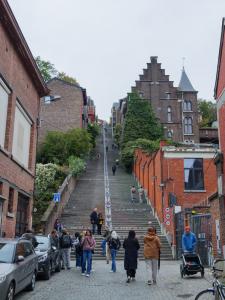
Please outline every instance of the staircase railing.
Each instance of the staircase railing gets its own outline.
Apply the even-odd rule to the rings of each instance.
[[[60,198],[60,202],[56,203],[52,201],[41,219],[42,228],[44,233],[47,234],[51,232],[54,227],[55,219],[60,218],[64,208],[68,201],[76,185],[76,178],[69,174],[65,179],[62,185],[59,187],[58,192],[61,196]]]

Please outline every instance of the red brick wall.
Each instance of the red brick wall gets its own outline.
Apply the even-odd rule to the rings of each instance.
[[[225,87],[225,32],[224,30],[223,42],[224,40],[223,45],[221,51],[222,49],[220,60],[220,68],[219,72],[218,83],[216,93],[216,98],[218,98],[221,94],[223,90]]]
[[[9,98],[8,113],[5,144],[7,152],[3,154],[0,149],[0,180],[3,180],[3,196],[8,199],[8,194],[9,186],[13,186],[15,190],[14,197],[14,203],[13,207],[14,213],[14,217],[11,218],[6,216],[8,207],[8,201],[4,200],[3,215],[3,229],[9,237],[14,236],[15,228],[17,205],[17,191],[19,190],[31,195],[33,193],[35,166],[37,134],[37,122],[40,100],[36,89],[20,58],[17,53],[17,49],[15,49],[7,35],[1,23],[0,24],[0,73],[12,90],[12,92]],[[17,98],[19,100],[27,114],[29,115],[33,123],[33,127],[31,131],[30,155],[29,160],[29,171],[26,171],[11,159],[14,124],[14,117]],[[32,196],[30,197],[30,211],[32,208]],[[31,213],[29,219],[29,224],[31,224]]]

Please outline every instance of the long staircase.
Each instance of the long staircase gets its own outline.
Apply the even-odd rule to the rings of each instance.
[[[160,226],[157,220],[153,215],[150,206],[146,203],[139,203],[139,199],[132,203],[130,198],[130,187],[136,183],[132,175],[126,173],[120,165],[117,169],[114,177],[110,169],[118,156],[117,150],[111,148],[112,143],[109,130],[108,131],[106,140],[109,149],[108,154],[108,163],[110,190],[112,206],[112,218],[113,230],[116,230],[122,242],[127,235],[130,229],[134,230],[141,246],[139,253],[140,259],[143,259],[143,238],[150,224],[155,227],[162,243],[161,259],[168,260],[172,259],[172,254],[171,249],[165,236],[161,234]],[[86,173],[78,180],[76,188],[73,192],[61,218],[62,222],[72,235],[77,231],[81,232],[83,230],[91,227],[89,219],[89,216],[93,208],[97,207],[103,214],[105,210],[104,205],[104,182],[103,159],[103,149],[102,140],[100,136],[96,150],[96,157],[88,162]],[[102,237],[95,234],[96,244],[94,259],[105,259],[101,254],[101,245]],[[124,253],[122,246],[117,255],[117,259],[123,259]],[[100,159],[97,159],[97,153],[100,153]],[[72,254],[72,259],[75,257]]]

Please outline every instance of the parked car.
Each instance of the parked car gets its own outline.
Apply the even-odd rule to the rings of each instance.
[[[38,269],[38,258],[34,250],[32,245],[29,241],[22,239],[6,239],[0,238],[0,299],[5,300],[14,300],[14,295],[26,288],[31,291],[34,290],[35,286],[36,277]]]
[[[37,238],[38,245],[35,249],[35,251],[38,256],[38,274],[43,275],[44,279],[48,280],[50,277],[52,272],[60,272],[61,268],[61,264],[60,253],[59,249],[53,244],[50,237],[41,235],[36,235],[36,240]]]

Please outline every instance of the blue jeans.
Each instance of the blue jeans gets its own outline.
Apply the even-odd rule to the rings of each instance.
[[[92,224],[92,234],[95,234],[97,228],[97,224]]]
[[[81,261],[81,255],[76,255],[76,267],[81,267],[82,266]]]
[[[112,264],[112,271],[115,272],[116,272],[116,258],[117,250],[113,249],[111,249],[110,252],[111,252]]]
[[[92,258],[92,254],[91,250],[84,250],[83,253],[83,260],[82,269],[82,273],[84,273],[86,269],[86,272],[86,273],[90,275],[91,269]],[[86,265],[87,263],[87,267]]]

